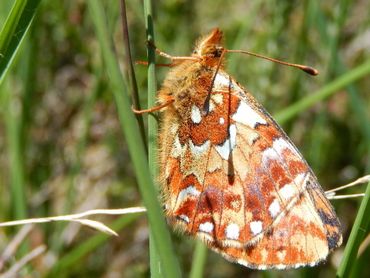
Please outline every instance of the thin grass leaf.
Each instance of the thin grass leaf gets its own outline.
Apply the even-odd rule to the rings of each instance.
[[[14,3],[10,13],[1,31],[0,40],[0,51],[1,55],[0,57],[4,57],[10,43],[13,34],[14,34],[16,27],[18,23],[27,1],[23,0],[18,0],[14,2]]]
[[[88,2],[88,9],[97,34],[108,75],[110,79],[118,113],[121,127],[124,133],[137,178],[141,195],[148,212],[148,218],[155,244],[161,259],[163,275],[169,277],[179,277],[179,267],[175,255],[174,255],[171,241],[157,197],[157,192],[153,184],[151,173],[148,166],[146,153],[137,122],[132,112],[126,84],[121,74],[116,55],[113,51],[114,47],[111,43],[112,39],[109,35],[106,22],[106,18],[103,12],[103,7],[100,1],[94,0]]]
[[[121,14],[123,37],[124,46],[126,54],[125,55],[125,65],[127,74],[127,78],[129,82],[131,90],[132,101],[134,108],[140,110],[141,106],[139,99],[139,95],[134,68],[132,60],[130,44],[128,25],[126,11],[126,5],[125,0],[121,0]],[[136,115],[140,129],[141,135],[145,144],[146,141],[144,123],[143,119],[140,115]]]
[[[150,115],[148,117],[148,161],[153,180],[157,180],[154,178],[158,176],[157,160],[157,133],[158,125],[155,118]],[[147,83],[148,89],[147,93],[148,99],[147,107],[151,107],[155,105],[155,99],[157,87],[156,81],[155,62],[155,52],[153,48],[148,45],[147,50],[148,62]],[[160,258],[160,255],[155,243],[155,238],[150,229],[150,246],[149,244],[150,252],[150,262],[151,274],[153,278],[159,278],[163,275],[161,270],[163,263]],[[152,14],[152,3],[148,0],[144,0],[144,13],[146,30],[147,40],[154,43],[154,30]]]
[[[39,218],[32,218],[12,221],[4,222],[0,223],[0,227],[7,227],[12,226],[32,224],[41,223],[46,223],[54,221],[69,221],[80,220],[86,217],[96,215],[124,215],[136,213],[146,212],[146,209],[142,207],[130,207],[132,208],[118,209],[96,209],[90,210],[80,213],[65,215],[47,217]]]
[[[91,228],[99,231],[108,235],[113,236],[118,236],[118,234],[113,230],[104,224],[98,221],[87,219],[74,219],[70,221],[74,222],[79,223],[79,224],[87,226]]]
[[[12,226],[32,224],[41,223],[45,223],[57,221],[61,221],[76,222],[94,229],[109,235],[118,236],[116,232],[101,222],[93,220],[87,219],[85,217],[93,215],[119,215],[136,213],[145,212],[147,209],[140,207],[131,207],[133,208],[119,209],[97,209],[75,214],[57,216],[40,218],[35,218],[19,220],[0,223],[0,227],[7,227]]]
[[[365,196],[362,201],[355,221],[350,235],[346,245],[343,258],[337,272],[337,277],[350,277],[353,267],[357,259],[357,255],[359,247],[366,235],[367,228],[369,227],[370,221],[370,217],[368,217],[370,214],[370,182],[366,188]]]
[[[28,31],[38,7],[40,0],[16,0],[10,13],[1,31],[0,36],[0,84],[1,84],[5,75],[27,32]]]
[[[196,245],[195,250],[193,256],[192,265],[189,277],[192,278],[197,278],[204,277],[204,269],[207,256],[208,250],[204,243],[197,241],[195,247]]]
[[[26,218],[26,200],[24,186],[25,182],[24,173],[24,167],[23,163],[20,137],[21,129],[21,110],[19,104],[19,98],[11,94],[12,90],[11,90],[9,82],[5,82],[1,91],[4,91],[4,94],[7,94],[6,101],[6,136],[7,140],[10,178],[10,183],[11,201],[12,207],[11,216],[17,218]]]

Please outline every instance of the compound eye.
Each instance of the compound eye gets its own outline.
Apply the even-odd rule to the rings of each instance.
[[[216,47],[214,53],[213,52],[214,56],[215,57],[221,57],[223,51],[223,47]]]

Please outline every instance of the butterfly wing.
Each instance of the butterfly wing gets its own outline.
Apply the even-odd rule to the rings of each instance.
[[[226,259],[246,266],[251,268],[262,269],[266,269],[275,268],[280,269],[295,268],[307,265],[313,266],[324,260],[330,251],[336,247],[341,243],[341,236],[338,229],[339,223],[327,200],[322,198],[322,193],[313,188],[308,188],[299,198],[292,208],[286,210],[284,217],[274,223],[270,229],[265,232],[261,240],[254,245],[243,248],[238,248],[226,246],[219,246],[214,242],[209,244],[210,248],[217,252],[222,254]],[[323,205],[320,209],[316,209],[318,204]]]
[[[187,233],[196,236],[204,241],[214,250],[221,253],[228,259],[253,267],[277,267],[282,264],[291,267],[315,263],[325,258],[329,251],[341,243],[340,225],[330,204],[308,165],[286,135],[254,98],[224,72],[220,70],[217,74],[205,113],[203,103],[192,100],[188,115],[177,115],[178,121],[173,121],[172,117],[164,117],[167,129],[161,132],[161,158],[164,199],[167,215],[174,226]],[[261,250],[266,250],[266,256],[259,254]],[[270,252],[277,258],[272,259]],[[164,113],[175,113],[170,111]]]

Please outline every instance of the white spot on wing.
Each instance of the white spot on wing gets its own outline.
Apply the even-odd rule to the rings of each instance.
[[[269,160],[277,160],[279,159],[279,155],[278,154],[275,150],[276,149],[270,148],[268,148],[264,150],[262,154],[262,161],[264,165],[267,165]]]
[[[205,141],[202,145],[194,145],[191,140],[189,140],[189,144],[191,152],[191,153],[197,155],[195,156],[199,156],[203,154],[207,151],[209,150],[210,146],[210,142],[209,140]]]
[[[191,222],[190,221],[189,217],[186,215],[183,214],[178,217],[187,223]]]
[[[252,221],[250,224],[250,228],[252,233],[255,235],[256,235],[262,232],[262,222],[260,221]]]
[[[282,270],[287,269],[287,265],[283,264],[278,264],[274,265],[275,268],[279,270]],[[284,260],[280,258],[279,254],[277,254],[278,258],[282,260]],[[293,265],[293,268],[295,268],[295,265]],[[291,267],[291,266],[292,265],[288,266]]]
[[[268,250],[267,252],[266,248],[262,248],[260,251],[260,254],[262,258],[261,261],[266,261],[266,260],[268,256]]]
[[[259,265],[251,264],[251,263],[247,261],[242,259],[238,259],[236,262],[241,265],[245,266],[249,268],[251,268],[251,267],[255,268],[259,270],[266,270],[267,268],[267,266],[266,265],[258,264]]]
[[[291,143],[290,143],[286,140],[280,137],[281,138],[275,139],[273,145],[274,149],[278,151],[279,154],[283,154],[282,153],[284,149],[288,149],[298,156],[300,156],[300,155]]]
[[[178,135],[177,137],[176,135],[173,146],[171,153],[171,156],[176,158],[177,157],[181,155],[182,155],[182,154],[186,149],[186,145],[181,145]]]
[[[189,196],[194,196],[196,197],[200,195],[200,192],[192,185],[180,191],[178,198],[178,201],[181,202],[184,200]]]
[[[275,218],[278,214],[280,211],[280,207],[279,203],[277,199],[274,199],[274,200],[269,207],[269,211],[272,218]]]
[[[303,181],[303,180],[306,178],[304,177],[309,178],[309,175],[306,175],[306,173],[303,173],[299,174],[295,177],[294,182],[298,185],[300,185]]]
[[[226,236],[228,239],[232,239],[235,240],[239,238],[239,232],[240,234],[239,226],[237,224],[233,223],[232,223],[228,225],[226,229]]]
[[[218,104],[222,104],[223,102],[223,95],[221,94],[214,94],[211,98],[211,100]]]
[[[278,251],[277,253],[277,257],[281,260],[279,261],[283,261],[285,258],[287,251],[285,250],[281,251]]]
[[[215,104],[211,101],[209,104],[209,112],[212,112],[215,108]]]
[[[279,196],[280,196],[286,200],[288,200],[295,196],[299,194],[299,189],[303,190],[304,186],[301,187],[302,182],[304,181],[305,173],[301,173],[296,176],[293,182],[290,183],[283,186],[279,191]]]
[[[223,87],[232,88],[234,88],[234,86],[229,77],[219,73],[216,76],[214,84],[214,87],[217,89],[219,89]]]
[[[219,145],[215,146],[216,151],[219,153],[222,158],[226,160],[228,159],[231,152],[234,149],[236,145],[236,126],[234,125],[230,125],[229,130],[229,138],[221,145]]]
[[[235,147],[236,143],[236,126],[234,125],[230,125],[229,129],[230,141],[232,148],[233,149]]]
[[[222,117],[219,118],[219,122],[222,126],[225,122],[225,119]]]
[[[257,265],[257,267],[256,265],[257,269],[262,270],[266,270],[267,268],[268,270],[267,265]],[[247,264],[246,266],[248,266]]]
[[[168,163],[166,163],[165,172],[165,178],[168,178],[170,175],[170,171],[171,171],[170,167]]]
[[[200,123],[202,118],[201,117],[201,113],[199,108],[195,105],[193,105],[191,111],[191,118],[193,122],[197,124]]]
[[[211,233],[213,231],[214,227],[213,223],[209,222],[204,222],[206,223],[201,223],[199,226],[199,231],[207,233]]]
[[[177,133],[178,129],[179,125],[178,127],[178,124],[174,123],[172,123],[170,129],[170,133],[175,134]]]
[[[267,124],[267,123],[256,111],[243,101],[241,101],[238,108],[236,112],[231,118],[237,122],[244,124],[252,128],[253,128],[258,124]]]
[[[286,184],[279,190],[279,194],[287,200],[291,198],[295,195],[297,190],[296,190],[292,184]]]
[[[266,164],[268,160],[275,160],[279,159],[279,156],[282,157],[283,152],[286,148],[292,152],[299,157],[300,157],[300,155],[291,143],[290,143],[286,140],[284,138],[280,137],[280,138],[274,140],[273,142],[273,146],[270,148],[266,149],[263,153],[263,163]]]

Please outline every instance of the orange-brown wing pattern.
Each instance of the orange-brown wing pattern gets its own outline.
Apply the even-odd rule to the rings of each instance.
[[[328,202],[322,198],[322,193],[310,187],[302,194],[300,194],[298,199],[291,208],[287,208],[284,216],[265,232],[263,237],[255,244],[243,248],[227,247],[213,243],[209,244],[210,248],[220,253],[229,260],[233,261],[251,268],[264,269],[275,268],[280,269],[295,268],[307,265],[313,266],[324,260],[330,251],[336,247],[341,243],[341,236],[338,229],[339,223]],[[318,203],[324,206],[320,208],[317,208]],[[309,183],[314,182],[308,178]],[[320,200],[315,200],[315,198],[320,198]]]
[[[282,130],[253,98],[221,69],[215,79],[206,112],[203,104],[193,101],[188,115],[177,115],[178,121],[168,120],[168,128],[161,135],[161,151],[162,179],[166,212],[173,225],[186,233],[194,235],[208,243],[210,247],[229,259],[251,267],[268,268],[296,267],[319,262],[325,258],[329,251],[341,243],[340,226],[335,214],[308,165]]]

